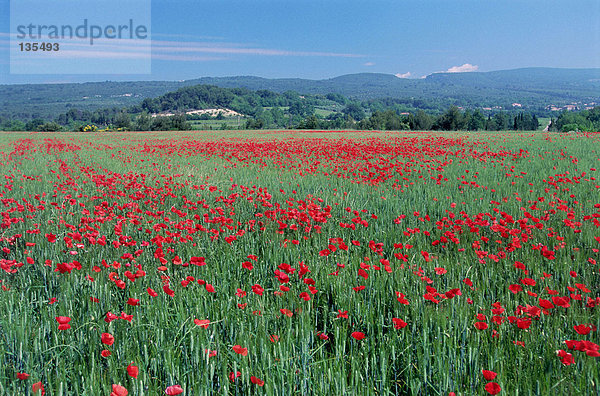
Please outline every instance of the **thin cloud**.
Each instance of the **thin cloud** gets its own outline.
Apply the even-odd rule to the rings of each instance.
[[[478,65],[474,65],[467,63],[464,64],[460,66],[454,66],[450,68],[445,72],[448,73],[458,73],[469,72],[473,72],[477,71],[479,67]]]
[[[373,62],[367,62],[362,65],[367,66],[369,66],[367,67],[373,66],[376,64]]]
[[[411,72],[407,72],[405,73],[401,73],[403,74],[399,73],[395,74],[396,77],[401,78],[410,78],[412,76]]]
[[[331,52],[309,51],[297,51],[276,49],[264,48],[246,48],[239,46],[230,46],[218,45],[207,43],[184,42],[174,41],[162,41],[152,40],[152,46],[153,52],[181,52],[196,53],[194,52],[239,55],[273,56],[322,57],[334,57],[357,58],[366,56],[361,54]]]

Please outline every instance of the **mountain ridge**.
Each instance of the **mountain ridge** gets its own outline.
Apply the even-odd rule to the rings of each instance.
[[[116,81],[51,84],[0,84],[0,116],[27,118],[61,113],[73,108],[93,110],[98,108],[115,106],[119,107],[139,104],[144,98],[153,98],[184,87],[201,84],[229,88],[246,88],[252,90],[267,90],[280,93],[294,91],[300,94],[339,94],[355,100],[369,100],[387,98],[424,102],[436,102],[464,107],[505,107],[516,102],[533,111],[541,112],[550,105],[560,106],[573,103],[586,102],[600,103],[600,68],[559,68],[532,67],[525,68],[480,72],[450,73],[433,73],[422,79],[406,79],[383,73],[355,73],[317,80],[297,78],[280,78],[272,79],[255,76],[205,77],[180,81]]]

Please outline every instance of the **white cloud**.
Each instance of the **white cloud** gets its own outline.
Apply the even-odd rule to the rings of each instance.
[[[411,72],[407,72],[402,74],[400,73],[395,74],[396,77],[401,78],[408,78],[412,76]]]
[[[373,66],[376,64],[373,62],[368,62],[364,63],[364,66]]]
[[[445,72],[448,73],[456,73],[469,72],[473,72],[477,71],[479,67],[477,65],[473,65],[468,63],[466,63],[461,66],[454,66],[450,68]]]
[[[241,47],[208,43],[185,42],[173,41],[166,41],[152,40],[152,49],[153,53],[157,52],[170,53],[178,52],[181,53],[212,53],[232,55],[249,55],[272,56],[290,56],[307,57],[311,56],[318,57],[338,57],[355,58],[364,57],[364,55],[351,53],[324,52],[312,51],[298,51],[263,48],[255,48]]]

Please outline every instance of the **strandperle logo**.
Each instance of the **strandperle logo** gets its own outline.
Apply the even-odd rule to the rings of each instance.
[[[10,74],[149,74],[151,70],[152,46],[151,0],[10,0]]]
[[[93,45],[95,40],[103,38],[110,39],[148,39],[148,29],[146,25],[142,24],[135,24],[134,19],[129,19],[126,24],[111,24],[101,25],[89,23],[88,19],[84,19],[82,24],[75,26],[67,24],[65,25],[54,25],[26,24],[17,25],[16,29],[17,33],[17,39],[81,39],[89,39],[89,44]]]

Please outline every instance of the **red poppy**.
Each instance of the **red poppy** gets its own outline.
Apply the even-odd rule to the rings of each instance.
[[[566,308],[570,307],[570,302],[569,304],[570,298],[568,297],[564,297],[554,296],[553,298],[552,296],[552,301],[556,306],[560,306]]]
[[[261,387],[264,385],[264,381],[254,376],[250,376],[252,377],[250,378],[252,383],[258,386],[262,386]]]
[[[486,384],[485,389],[490,395],[495,395],[501,392],[501,387],[495,382],[488,382],[490,383]]]
[[[167,284],[166,283],[163,287],[163,291],[168,295],[171,297],[173,297],[175,293],[174,290],[170,289],[169,285]]]
[[[201,320],[197,319],[194,319],[194,323],[202,328],[206,329],[209,327],[210,321],[211,320],[205,319]]]
[[[447,271],[445,268],[438,267],[434,269],[436,270],[435,271],[437,275],[442,275],[448,272]]]
[[[30,376],[30,375],[26,373],[21,373],[19,372],[16,374],[17,378],[18,379],[23,380],[27,380]]]
[[[235,379],[241,376],[241,372],[237,371],[236,373],[232,372],[230,372],[228,376],[230,381],[233,382],[235,382]]]
[[[127,396],[128,394],[128,392],[126,388],[120,385],[114,384],[112,386],[112,391],[110,395],[111,396]]]
[[[59,324],[58,330],[64,330],[69,329],[72,327],[68,324],[71,320],[71,318],[69,317],[63,316],[59,316],[54,318],[56,319],[56,320]]]
[[[139,301],[141,300],[137,299],[129,298],[127,302],[128,305],[135,306],[139,305]]]
[[[293,312],[290,310],[286,308],[282,308],[284,309],[280,309],[280,312],[284,315],[290,317],[294,316],[293,315]]]
[[[32,393],[36,393],[37,391],[41,391],[41,396],[45,395],[45,390],[43,385],[41,381],[33,384],[32,385]]]
[[[247,356],[248,352],[248,349],[246,348],[244,348],[239,345],[234,345],[232,348],[234,352],[243,356]]]
[[[101,338],[101,342],[109,346],[113,345],[114,341],[114,337],[109,333],[102,333]]]
[[[558,356],[561,360],[562,364],[567,366],[573,364],[574,362],[573,355],[563,350],[560,350],[556,352]]]
[[[354,332],[351,334],[351,338],[352,337],[358,341],[359,341],[365,338],[365,334],[361,332]]]
[[[488,324],[484,322],[477,322],[473,325],[479,330],[484,330],[488,328]]]
[[[106,358],[112,355],[112,352],[106,349],[105,349],[101,351],[101,356]]]
[[[521,329],[526,329],[530,327],[531,323],[531,319],[525,318],[518,318],[516,322],[518,327]]]
[[[179,385],[174,385],[167,387],[165,390],[165,394],[170,396],[177,395],[178,395],[184,392],[181,386]]]
[[[578,334],[585,335],[589,334],[592,329],[592,328],[582,324],[574,326],[573,326],[575,330]]]
[[[256,284],[252,286],[252,291],[256,294],[262,297],[264,290],[260,285]]]
[[[407,326],[407,323],[401,319],[399,318],[392,318],[392,319],[395,329],[401,329]]]
[[[492,371],[486,370],[485,369],[481,371],[485,379],[489,381],[493,380],[497,375],[497,373]]]
[[[139,374],[139,369],[137,366],[136,367],[132,361],[127,367],[127,372],[130,377],[137,378]]]
[[[522,286],[517,284],[513,284],[509,285],[509,290],[514,294],[515,294],[523,290]]]

